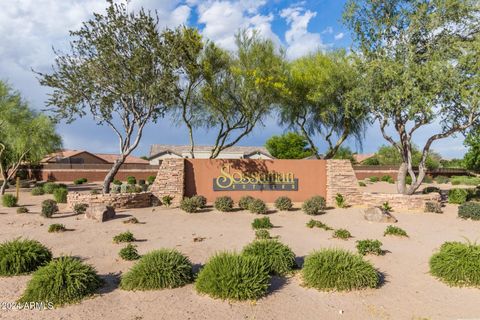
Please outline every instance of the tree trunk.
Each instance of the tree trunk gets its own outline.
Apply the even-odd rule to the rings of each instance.
[[[117,159],[108,173],[105,178],[103,184],[102,193],[106,194],[110,192],[110,185],[114,179],[115,176],[118,172],[121,166],[124,162],[125,160],[125,156],[121,156],[123,157]]]
[[[5,193],[6,188],[8,183],[8,179],[4,178],[4,179],[1,186],[0,187],[0,195],[4,195]]]
[[[190,152],[192,160],[193,159],[195,158],[194,151],[195,144],[194,143],[193,130],[191,125],[187,122],[187,126],[189,130],[190,148]]]
[[[400,166],[398,170],[397,179],[397,192],[402,194],[406,194],[406,183],[407,167],[407,163],[403,162]]]
[[[408,188],[407,193],[408,195],[412,195],[420,186],[424,179],[426,174],[426,168],[424,164],[422,163],[420,163],[418,169],[419,170],[418,173],[416,181]]]

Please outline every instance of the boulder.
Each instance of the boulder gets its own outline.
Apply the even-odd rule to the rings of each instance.
[[[394,223],[398,221],[396,218],[387,211],[380,207],[370,207],[364,210],[364,216],[365,220],[373,222],[377,222]]]
[[[86,218],[95,220],[99,222],[102,222],[107,221],[113,219],[116,215],[115,210],[112,206],[102,205],[90,205],[87,210],[85,214]]]

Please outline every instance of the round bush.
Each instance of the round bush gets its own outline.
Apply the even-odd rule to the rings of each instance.
[[[156,176],[150,175],[152,176],[148,176],[147,179],[148,184],[153,184],[154,180],[155,182]]]
[[[116,179],[111,182],[115,185],[121,186],[122,184],[122,182],[120,180]]]
[[[214,203],[214,207],[219,211],[226,212],[232,211],[234,203],[231,197],[227,196],[224,196],[217,198]]]
[[[48,194],[53,194],[54,190],[59,187],[58,186],[58,185],[53,182],[48,182],[44,184],[43,187],[44,192]]]
[[[50,302],[57,306],[63,305],[80,301],[85,297],[93,294],[102,285],[102,281],[98,276],[95,269],[91,266],[83,263],[77,258],[69,256],[64,256],[53,260],[50,263],[36,271],[33,275],[32,279],[28,282],[27,288],[18,302],[25,303],[33,301],[40,302]]]
[[[42,206],[41,215],[45,217],[49,218],[54,214],[58,212],[58,207],[56,201],[49,199],[42,201]]]
[[[326,209],[326,202],[324,198],[320,196],[315,196],[305,201],[302,206],[302,209],[306,214],[311,215],[317,215],[319,214]]]
[[[291,199],[285,196],[284,196],[277,198],[274,203],[275,208],[281,211],[286,211],[290,210],[293,206]]]
[[[302,272],[304,284],[309,287],[324,291],[329,291],[333,290],[342,291],[347,291],[366,288],[376,288],[380,282],[380,278],[378,273],[370,262],[366,261],[359,255],[340,249],[322,249],[322,250],[314,252],[306,257]]]
[[[180,203],[180,209],[188,213],[194,213],[197,211],[198,207],[198,201],[192,197],[193,198],[183,198]]]
[[[441,247],[439,251],[430,258],[430,273],[435,277],[447,284],[451,286],[456,286],[461,287],[465,286],[476,287],[480,287],[480,245],[456,242],[445,242]]]
[[[131,185],[135,185],[137,181],[136,182],[136,178],[132,176],[128,176],[126,179],[128,184]]]
[[[480,202],[471,201],[461,204],[458,208],[458,216],[461,218],[465,219],[480,220]]]
[[[267,267],[271,274],[282,275],[290,273],[296,266],[295,255],[289,247],[276,240],[257,240],[243,248],[242,254],[245,256],[251,256],[260,258]]]
[[[190,198],[196,203],[198,208],[204,208],[206,206],[207,202],[207,198],[201,195],[196,195]]]
[[[206,294],[213,298],[237,300],[255,300],[265,295],[269,286],[270,278],[268,268],[260,258],[245,256],[234,253],[224,252],[211,257],[204,267],[201,270],[196,280],[195,287],[198,292]]]
[[[73,208],[73,212],[76,214],[81,214],[85,213],[88,207],[88,204],[82,203],[76,203]]]
[[[31,191],[31,195],[36,196],[43,195],[44,193],[44,191],[42,187],[34,187]]]
[[[251,213],[259,214],[263,214],[267,213],[268,210],[266,205],[264,201],[260,199],[255,199],[251,201],[248,208]]]
[[[125,290],[154,290],[168,288],[174,288],[183,286],[191,282],[193,278],[192,264],[188,258],[176,250],[164,249],[153,251],[143,256],[126,274],[122,276],[120,287]]]
[[[67,203],[67,200],[68,190],[63,188],[58,188],[56,189],[55,189],[53,194],[54,198],[57,203]]]
[[[5,242],[0,245],[0,276],[8,276],[24,274],[32,272],[49,262],[52,258],[52,254],[49,249],[37,241],[25,239],[16,239],[14,240]]]
[[[243,210],[248,210],[250,202],[254,200],[255,199],[251,196],[242,196],[239,201],[238,203],[239,207]]]
[[[450,189],[448,195],[448,202],[454,204],[462,204],[467,201],[469,193],[468,192],[466,189]]]
[[[126,247],[122,248],[119,252],[119,256],[123,259],[128,261],[137,260],[140,258],[140,255],[139,255],[135,245],[129,244]]]
[[[79,185],[83,184],[83,180],[81,179],[76,179],[73,181],[74,185]]]
[[[14,195],[8,194],[4,194],[2,198],[2,205],[5,207],[14,207],[17,205],[18,199]]]

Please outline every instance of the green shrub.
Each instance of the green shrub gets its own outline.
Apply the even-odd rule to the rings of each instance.
[[[390,176],[389,175],[385,175],[381,177],[381,181],[390,183],[394,183],[394,179]]]
[[[85,213],[88,207],[88,204],[82,203],[78,203],[74,205],[73,212],[76,214],[81,214]]]
[[[48,182],[44,184],[43,187],[44,192],[48,194],[53,194],[54,190],[58,188],[58,185],[53,182]]]
[[[352,237],[351,233],[348,230],[344,229],[338,229],[334,231],[333,236],[335,238],[346,240]]]
[[[444,176],[437,176],[434,180],[439,184],[445,184],[449,182],[450,181],[448,177]]]
[[[114,236],[113,241],[115,243],[119,243],[132,242],[136,241],[135,237],[134,236],[130,231],[127,231]]]
[[[180,209],[188,213],[193,213],[197,212],[198,206],[198,201],[192,197],[193,198],[191,198],[185,197],[187,198],[183,198],[180,203]]]
[[[390,212],[394,209],[389,205],[389,202],[387,201],[382,204],[382,209],[387,212]]]
[[[42,205],[41,214],[43,217],[50,218],[51,216],[59,211],[56,201],[49,199],[42,201]]]
[[[441,190],[437,187],[431,186],[427,186],[429,187],[424,188],[422,191],[423,194],[427,194],[437,192],[435,193],[440,193]]]
[[[27,288],[19,301],[20,303],[39,302],[50,302],[57,306],[78,302],[84,298],[94,293],[102,285],[102,281],[98,276],[95,269],[91,266],[83,263],[77,258],[68,256],[64,256],[54,260],[34,273],[32,279],[27,283]]]
[[[292,202],[290,198],[285,196],[280,196],[282,197],[277,198],[274,203],[275,208],[281,211],[286,211],[290,210],[293,206]]]
[[[255,199],[251,201],[249,205],[249,211],[252,213],[259,214],[263,214],[267,213],[268,210],[266,205],[264,201],[260,199]]]
[[[95,195],[100,194],[100,191],[96,189],[94,189],[90,191],[90,194]]]
[[[122,182],[120,180],[116,179],[114,181],[113,179],[113,184],[116,185],[121,186],[122,184]]]
[[[454,204],[462,204],[467,201],[469,194],[468,190],[464,189],[450,189],[448,195],[448,202]]]
[[[252,223],[252,228],[255,229],[270,229],[274,226],[273,225],[270,221],[269,217],[265,217],[261,218],[256,218]]]
[[[17,205],[18,199],[14,195],[8,194],[4,194],[2,198],[2,205],[5,207],[14,207]]]
[[[209,259],[205,266],[201,269],[196,280],[195,286],[196,290],[200,293],[206,294],[214,298],[234,300],[254,300],[266,295],[270,280],[269,272],[268,268],[261,259],[227,252],[219,253]]]
[[[408,235],[405,230],[402,229],[398,227],[391,225],[389,225],[384,232],[384,236],[390,235],[402,237],[408,237]]]
[[[190,198],[196,203],[198,208],[205,208],[207,201],[206,197],[205,197],[201,195],[196,195]]]
[[[152,176],[148,176],[147,179],[148,184],[151,184],[149,185],[153,184],[154,180],[155,182],[156,176],[150,175]]]
[[[380,255],[384,254],[382,248],[381,250],[382,242],[378,240],[367,239],[365,240],[360,240],[356,242],[356,247],[360,255],[364,255],[371,254],[376,255]]]
[[[412,183],[412,177],[410,176],[406,176],[405,178],[405,182],[407,185],[411,185]]]
[[[66,231],[66,229],[64,225],[62,224],[51,224],[48,229],[48,231],[49,233],[62,232]]]
[[[477,186],[480,185],[480,179],[479,177],[463,176],[452,176],[450,182],[451,180],[452,185],[473,185]]]
[[[369,178],[370,182],[374,182],[372,183],[377,182],[379,181],[379,178],[375,176],[373,176]]]
[[[347,206],[346,201],[346,200],[342,194],[338,193],[337,194],[335,198],[336,204],[338,208],[345,208]]]
[[[262,260],[264,264],[268,267],[270,274],[279,275],[285,275],[291,272],[296,266],[295,255],[289,247],[276,240],[257,240],[243,248],[242,255],[256,257]]]
[[[193,278],[192,264],[188,258],[176,250],[166,249],[159,249],[151,252],[141,257],[139,261],[121,278],[120,287],[125,290],[156,290],[168,288],[175,288],[180,287],[192,282]]]
[[[139,179],[138,182],[139,185],[141,186],[146,184],[146,181],[143,179]]]
[[[16,211],[18,213],[16,214],[21,214],[28,213],[29,211],[29,209],[28,208],[24,206],[19,206],[21,207],[18,207]]]
[[[440,250],[431,257],[429,262],[430,268],[430,273],[435,277],[447,284],[451,286],[466,287],[480,287],[480,245],[468,243],[452,242],[446,242],[441,246]]]
[[[231,197],[227,196],[221,196],[223,197],[219,197],[215,200],[214,205],[215,209],[222,212],[227,212],[232,211],[234,203]]]
[[[366,183],[362,181],[361,181],[357,183],[360,185],[358,186],[362,187],[366,187]]]
[[[251,196],[242,196],[239,201],[238,203],[239,207],[243,210],[248,210],[250,202],[254,200],[255,199]]]
[[[324,198],[320,196],[315,196],[305,201],[302,206],[302,209],[306,214],[311,215],[317,215],[324,211],[326,208],[326,202]]]
[[[325,224],[320,221],[311,219],[306,225],[309,228],[313,228],[315,227],[323,229],[327,231],[329,230],[333,230],[332,228]]]
[[[167,207],[169,207],[171,205],[172,201],[174,198],[174,197],[170,195],[167,195],[163,196],[161,200],[162,204],[163,204]]]
[[[76,185],[80,185],[83,184],[83,180],[81,179],[76,179],[72,182]]]
[[[59,188],[55,189],[53,194],[54,198],[57,203],[67,203],[67,197],[68,193],[67,189],[62,188]]]
[[[140,257],[140,255],[139,255],[135,245],[129,244],[127,244],[127,246],[123,248],[119,251],[119,256],[124,260],[130,261],[134,260],[138,260]]]
[[[10,276],[30,273],[36,270],[40,267],[48,263],[52,258],[52,252],[38,241],[18,238],[14,240],[4,242],[0,244],[0,276]]]
[[[423,180],[423,183],[427,183],[428,184],[433,183],[433,181],[432,177],[428,176],[425,176]]]
[[[259,240],[270,239],[271,239],[271,236],[267,229],[259,229],[255,231],[255,238]]]
[[[480,202],[470,201],[462,204],[458,207],[458,216],[461,218],[465,219],[480,220]]]
[[[362,256],[339,249],[322,249],[322,250],[314,252],[306,257],[302,272],[304,284],[308,287],[312,287],[324,291],[329,291],[333,290],[342,291],[347,291],[366,288],[376,288],[380,283],[380,277],[378,273],[370,262],[363,260]]]
[[[44,193],[44,191],[42,187],[33,187],[31,191],[31,195],[36,196],[43,195]]]
[[[135,185],[137,182],[135,177],[133,176],[129,176],[126,178],[127,184],[131,185]]]
[[[433,202],[429,201],[425,203],[425,205],[424,212],[439,213],[443,213],[441,205],[441,203],[437,202]]]

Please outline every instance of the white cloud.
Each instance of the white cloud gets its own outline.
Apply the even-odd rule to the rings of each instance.
[[[329,26],[321,32],[324,34],[332,34],[334,31],[332,27],[330,26]]]
[[[286,53],[288,58],[294,59],[313,51],[325,48],[319,33],[313,33],[306,30],[311,19],[315,17],[316,13],[299,6],[295,6],[284,9],[280,12],[280,16],[285,19],[289,27],[285,34],[285,38],[287,45],[287,49]]]
[[[340,40],[344,38],[345,34],[342,32],[339,33],[334,36],[335,41],[336,40]]]

